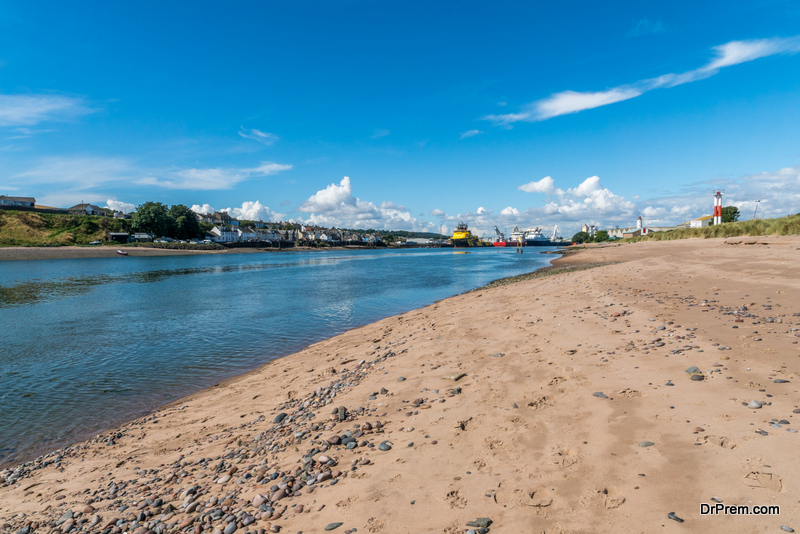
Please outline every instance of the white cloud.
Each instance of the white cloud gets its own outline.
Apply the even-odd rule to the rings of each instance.
[[[374,139],[385,137],[391,134],[390,130],[384,129],[375,129],[373,135],[370,137]]]
[[[265,132],[255,129],[247,129],[241,126],[238,135],[244,138],[256,141],[267,146],[274,144],[279,138],[276,134]]]
[[[195,169],[195,168],[176,170],[165,173],[163,178],[151,175],[136,180],[136,184],[155,186],[171,189],[200,190],[216,190],[229,189],[245,180],[273,175],[279,172],[291,169],[293,165],[285,165],[269,162],[265,162],[256,168],[233,169],[213,168]]]
[[[115,212],[119,211],[125,213],[131,213],[136,209],[136,205],[111,199],[108,199],[105,206],[115,211]]]
[[[515,216],[520,214],[519,210],[515,208],[509,206],[501,210],[500,215],[505,216]]]
[[[569,90],[555,93],[550,96],[527,105],[519,112],[499,115],[495,114],[488,115],[483,118],[508,129],[515,122],[535,122],[599,107],[634,98],[654,89],[672,87],[710,77],[717,73],[723,68],[778,54],[793,54],[800,51],[800,36],[789,38],[778,38],[743,41],[733,41],[713,48],[715,57],[705,65],[699,68],[679,74],[666,74],[655,78],[643,80],[630,84],[622,85],[601,91],[579,92]]]
[[[29,126],[49,121],[60,121],[69,120],[81,115],[89,114],[94,112],[81,99],[57,95],[43,95],[32,94],[28,95],[0,95],[0,127],[7,126]]]
[[[236,218],[246,220],[276,221],[283,220],[285,214],[273,212],[268,206],[264,206],[258,200],[243,202],[242,207],[228,208],[224,210]]]
[[[439,209],[434,209],[429,212],[429,213],[431,216],[440,217],[445,215],[446,214],[443,210]]]
[[[483,215],[487,213],[488,213],[486,209],[482,207],[479,207],[476,211],[477,214],[479,215]]]
[[[216,211],[213,207],[208,204],[199,205],[197,204],[193,204],[190,209],[196,213],[201,214],[211,214]]]
[[[357,228],[377,228],[413,230],[428,229],[434,227],[433,223],[428,223],[415,218],[403,207],[391,202],[383,202],[379,205],[359,199],[353,195],[353,187],[349,177],[344,177],[339,184],[333,183],[313,195],[300,205],[299,211],[310,213],[305,222],[318,225]]]
[[[461,133],[460,135],[460,139],[463,139],[475,136],[480,134],[484,132],[481,131],[476,129],[472,129]]]
[[[538,193],[551,194],[554,190],[554,181],[551,176],[547,176],[538,181],[533,181],[518,187],[519,190],[530,193]]]

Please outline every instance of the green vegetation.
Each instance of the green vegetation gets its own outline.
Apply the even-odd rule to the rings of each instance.
[[[90,216],[47,214],[23,211],[0,210],[0,246],[53,246],[83,244],[87,244],[93,241],[104,239],[106,234],[110,232],[130,232],[130,221],[98,216]]]
[[[645,236],[636,237],[623,240],[625,242],[635,242],[647,240],[669,240],[695,238],[719,238],[745,236],[786,235],[800,235],[800,214],[785,217],[773,219],[759,219],[744,221],[725,223],[718,225],[692,229],[692,228],[674,230],[663,232],[650,233]]]
[[[605,230],[601,230],[597,231],[594,237],[594,242],[598,243],[603,242],[609,241],[609,235],[607,231]]]
[[[581,231],[573,235],[571,242],[581,244],[587,242],[591,242],[591,236],[586,232]]]
[[[738,208],[734,206],[728,206],[722,208],[721,213],[722,219],[722,223],[737,222],[740,216],[740,212]]]

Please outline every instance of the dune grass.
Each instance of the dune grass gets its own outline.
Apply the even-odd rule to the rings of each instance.
[[[102,240],[108,232],[127,232],[128,221],[96,216],[46,214],[24,211],[0,210],[0,246],[55,246],[85,244],[95,240]]]
[[[791,235],[800,235],[800,214],[796,214],[785,217],[772,219],[758,219],[728,223],[700,228],[690,228],[651,233],[646,235],[622,240],[624,242],[634,242],[650,240],[670,240],[696,238],[720,238],[744,236]]]

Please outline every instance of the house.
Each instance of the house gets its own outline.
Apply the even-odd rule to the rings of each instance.
[[[111,241],[121,243],[125,243],[129,242],[130,235],[127,233],[117,233],[113,232],[107,234],[106,239],[107,241]]]
[[[254,229],[250,227],[236,227],[232,229],[237,233],[237,240],[242,241],[253,241],[256,237],[256,233]]]
[[[217,225],[226,226],[230,226],[232,219],[228,213],[223,211],[223,212],[216,211],[210,215],[212,223]]]
[[[13,197],[2,195],[0,195],[0,209],[14,207],[24,207],[35,208],[35,198],[31,197]]]
[[[96,215],[105,216],[106,212],[103,208],[87,203],[82,203],[67,209],[67,212],[72,215]]]
[[[638,228],[633,228],[635,229],[626,229],[622,234],[622,238],[630,238],[637,237],[642,235],[642,229]]]
[[[206,223],[213,224],[214,222],[214,218],[212,214],[195,213],[196,217],[199,223]]]
[[[134,241],[139,242],[152,242],[155,238],[155,234],[149,233],[139,232],[141,233],[134,233],[133,236]]]
[[[695,219],[690,222],[690,228],[700,228],[710,226],[713,221],[713,215],[710,215],[701,217]]]
[[[235,242],[239,240],[239,235],[237,231],[233,228],[229,226],[215,226],[209,233],[214,237],[210,238],[215,242],[219,243],[226,242]]]

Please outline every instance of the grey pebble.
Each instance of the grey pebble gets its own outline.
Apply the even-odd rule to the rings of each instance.
[[[655,445],[655,443],[650,441],[642,441],[638,443],[638,446],[643,448],[650,447]]]
[[[608,398],[604,393],[600,392],[595,392],[594,391],[593,396],[601,398]]]
[[[379,450],[383,451],[387,451],[391,450],[392,447],[390,442],[388,441],[383,441],[378,445]]]
[[[668,518],[678,522],[680,523],[684,522],[684,520],[676,515],[673,511],[668,514]]]
[[[330,531],[335,529],[343,525],[343,523],[341,522],[334,522],[334,523],[327,524],[324,530],[326,531]]]
[[[406,379],[406,378],[402,376],[397,378],[397,381],[405,381]]]
[[[781,383],[789,383],[789,381],[788,380],[780,379],[776,379],[772,382],[780,384]]]
[[[783,525],[782,524],[781,529],[787,532],[795,532],[793,531],[795,530],[790,527]]]
[[[225,528],[223,532],[225,533],[223,534],[232,534],[237,530],[237,526],[235,521],[232,521],[228,523],[228,524]]]

